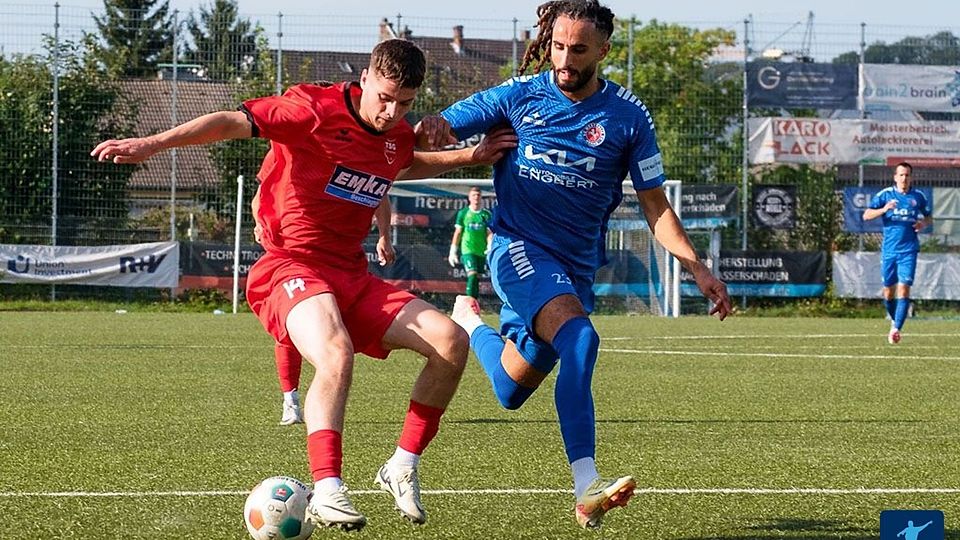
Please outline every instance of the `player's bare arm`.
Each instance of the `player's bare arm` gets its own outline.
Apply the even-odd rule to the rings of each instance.
[[[873,209],[869,208],[864,211],[863,216],[863,220],[871,220],[884,215],[888,211],[896,208],[897,204],[896,200],[890,200],[881,208],[877,209]]]
[[[171,148],[208,143],[231,139],[248,138],[252,136],[252,127],[245,113],[240,111],[221,111],[202,116],[153,136],[115,140],[108,140],[100,143],[90,154],[99,161],[112,161],[119,164],[142,162],[158,152]]]
[[[398,180],[406,180],[435,177],[454,169],[466,166],[479,165],[492,165],[502,158],[505,153],[517,146],[517,137],[512,128],[508,126],[498,126],[490,130],[477,146],[462,149],[434,152],[415,152],[412,166],[398,174]]]
[[[381,201],[375,213],[378,230],[377,253],[379,266],[384,266],[392,264],[396,258],[396,253],[393,246],[391,237],[392,227],[391,221],[392,215],[392,208],[389,197],[384,197]]]
[[[260,187],[258,183],[257,189],[251,200],[251,208],[252,214],[255,224],[253,232],[255,241],[259,244],[261,243],[263,228],[258,218],[259,214],[260,200]]]
[[[715,314],[723,321],[731,311],[731,305],[725,283],[715,277],[709,269],[699,259],[679,219],[669,203],[662,189],[655,188],[637,192],[638,201],[656,240],[678,259],[686,270],[693,274],[699,289],[715,305],[710,311],[711,316]]]

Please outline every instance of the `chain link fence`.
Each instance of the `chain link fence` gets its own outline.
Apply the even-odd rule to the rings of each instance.
[[[241,13],[235,3],[221,0],[184,14],[155,7],[144,12],[123,9],[108,0],[103,8],[0,3],[0,244],[98,245],[163,240],[229,242],[234,230],[237,176],[244,176],[248,195],[254,193],[256,174],[268,144],[262,140],[236,141],[163,153],[138,166],[97,163],[88,155],[99,140],[153,134],[211,111],[235,109],[244,98],[277,93],[297,82],[356,80],[367,63],[370,49],[383,38],[400,37],[414,41],[427,53],[428,73],[412,117],[432,113],[476,91],[499,83],[514,72],[534,31],[532,13],[504,14],[502,18],[453,20],[395,14],[357,16]],[[867,62],[959,65],[957,30],[895,26],[836,25],[808,19],[784,22],[751,17],[717,22],[672,22],[622,18],[612,39],[612,49],[601,66],[603,76],[632,89],[653,110],[668,176],[688,184],[707,183],[747,186],[770,181],[798,184],[801,198],[822,206],[835,218],[802,214],[792,231],[746,231],[739,225],[722,230],[722,248],[829,250],[856,242],[840,230],[837,186],[862,180],[856,167],[745,167],[743,140],[744,56],[819,63],[858,62],[863,49]],[[447,242],[452,228],[399,237],[398,242]],[[959,186],[953,172],[917,173],[918,182],[934,177],[942,185]],[[867,170],[866,181],[889,181],[886,169]],[[242,222],[244,238],[250,238],[253,222],[246,208]],[[456,172],[461,178],[487,176],[487,169]],[[779,111],[775,115],[817,115],[823,111]],[[771,111],[750,111],[748,115],[769,116]],[[693,237],[706,250],[706,237]]]

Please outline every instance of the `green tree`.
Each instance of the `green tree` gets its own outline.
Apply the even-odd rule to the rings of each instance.
[[[169,0],[104,0],[105,15],[94,17],[104,47],[99,52],[99,59],[111,74],[138,77],[154,75],[159,62],[172,60],[173,33],[174,29],[172,17],[169,13]]]
[[[60,61],[58,143],[58,244],[116,241],[127,220],[126,184],[134,168],[94,162],[88,154],[97,141],[131,132],[130,125],[114,118],[112,113],[120,98],[119,88],[96,66],[96,39],[87,34],[81,41],[61,44],[59,50]],[[53,43],[47,40],[48,54],[46,58],[28,57],[0,58],[0,119],[0,138],[5,144],[5,159],[0,161],[0,189],[6,195],[0,199],[0,241],[45,243],[48,239],[52,212],[52,156],[53,133],[52,89]]]
[[[233,0],[214,0],[212,6],[199,8],[199,17],[192,12],[187,20],[187,28],[193,39],[193,47],[188,48],[185,57],[186,62],[199,64],[203,66],[205,76],[214,80],[234,80],[248,77],[258,69],[257,37],[258,31],[249,19],[239,17],[237,3]]]
[[[690,182],[730,182],[739,177],[739,138],[732,132],[739,123],[741,100],[741,72],[725,64],[710,63],[710,58],[719,47],[733,45],[736,36],[732,31],[720,29],[700,30],[653,20],[646,24],[635,28],[633,43],[627,43],[629,21],[622,21],[613,39],[611,50],[603,66],[604,76],[623,86],[627,85],[629,48],[634,50],[633,87],[629,89],[650,108],[656,123],[658,139],[670,178]]]
[[[960,39],[949,31],[942,31],[925,37],[908,36],[892,44],[879,41],[867,46],[864,52],[865,63],[883,64],[960,65]],[[834,58],[833,63],[841,63],[854,64],[859,63],[859,51],[850,51],[841,54]]]

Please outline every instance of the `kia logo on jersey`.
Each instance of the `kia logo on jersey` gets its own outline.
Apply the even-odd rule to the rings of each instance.
[[[590,147],[596,147],[603,143],[605,139],[605,129],[601,124],[594,122],[587,125],[582,132],[584,138]]]
[[[358,171],[339,165],[335,169],[325,190],[326,193],[337,198],[354,202],[373,208],[377,207],[383,197],[387,192],[392,182],[391,180],[369,173]]]

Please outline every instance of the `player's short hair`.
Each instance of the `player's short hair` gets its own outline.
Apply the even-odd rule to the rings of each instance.
[[[381,42],[375,46],[371,54],[369,69],[376,72],[380,76],[397,83],[403,88],[418,88],[423,84],[426,68],[426,60],[423,51],[413,43],[403,39],[390,39]]]
[[[897,170],[896,169],[900,167],[904,167],[906,168],[912,173],[913,168],[911,164],[905,161],[904,161],[897,163],[894,168],[895,172]]]
[[[480,187],[476,186],[469,187],[468,194],[472,192],[478,192],[482,193],[482,191]]]

